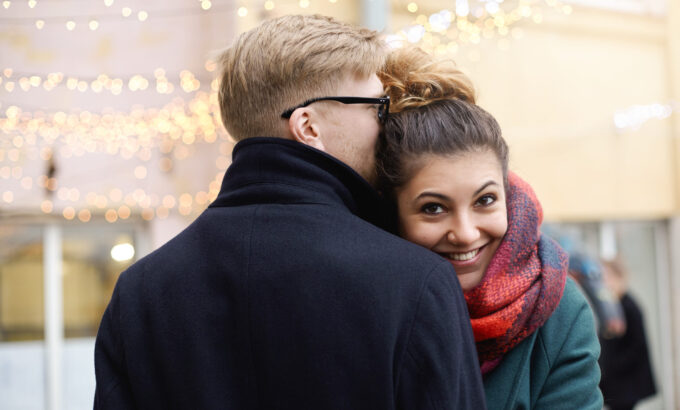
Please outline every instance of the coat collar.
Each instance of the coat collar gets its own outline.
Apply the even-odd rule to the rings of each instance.
[[[280,138],[264,137],[254,137],[239,142],[234,148],[232,154],[233,160],[224,177],[220,193],[210,207],[217,207],[272,203],[320,203],[343,207],[363,219],[385,228],[390,214],[390,208],[374,188],[350,167],[326,153],[297,142]]]

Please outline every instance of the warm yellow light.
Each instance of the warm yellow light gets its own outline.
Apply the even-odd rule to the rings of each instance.
[[[44,20],[37,20],[35,23],[36,26],[39,30],[43,28],[45,24]]]
[[[5,191],[2,197],[5,202],[9,203],[13,202],[14,198],[14,196],[13,192],[9,191]]]
[[[201,6],[203,10],[209,10],[212,6],[212,5],[211,1],[207,0],[203,0],[201,3]]]
[[[129,17],[132,13],[132,12],[131,8],[128,7],[124,7],[121,11],[123,17]]]
[[[73,31],[75,29],[76,25],[77,24],[73,21],[69,21],[66,23],[66,27],[69,31]]]
[[[118,262],[122,262],[131,260],[135,254],[135,250],[131,243],[123,243],[122,244],[118,244],[113,247],[110,252],[112,259]]]
[[[148,13],[145,11],[139,11],[137,15],[139,21],[146,21],[148,17]]]
[[[414,13],[418,11],[418,7],[416,3],[412,2],[407,5],[407,10],[412,13]]]
[[[137,179],[142,179],[146,178],[147,174],[147,168],[144,166],[140,166],[142,165],[138,166],[137,166],[134,171],[134,174]]]
[[[78,218],[83,222],[89,222],[91,218],[91,212],[87,209],[82,209],[78,214]]]
[[[31,189],[33,184],[33,180],[32,178],[27,176],[28,177],[24,177],[21,181],[22,188],[26,189],[24,190],[29,190]]]
[[[270,0],[269,0],[264,3],[264,8],[267,10],[272,10],[275,8],[275,4],[274,1]]]
[[[166,208],[162,206],[158,208],[157,207],[156,214],[159,217],[157,218],[163,219],[167,218],[169,215],[169,210]]]
[[[125,205],[123,205],[119,207],[118,212],[118,216],[122,219],[126,219],[130,217],[131,213],[131,211],[129,207]]]
[[[238,10],[238,16],[243,17],[247,16],[248,13],[248,9],[245,7],[240,7]]]
[[[310,4],[310,1],[308,0],[300,0],[299,2],[299,6],[302,8],[308,8]]]
[[[29,0],[28,3],[29,8],[34,8],[36,6],[37,2],[36,0]]]
[[[99,25],[99,23],[95,20],[91,20],[88,25],[89,25],[90,30],[92,30],[93,31],[98,29]]]
[[[41,204],[41,210],[45,213],[51,213],[53,210],[53,205],[52,201],[48,200],[44,200]]]
[[[162,204],[165,208],[171,209],[175,206],[176,202],[175,198],[171,195],[168,194],[163,197]]]
[[[11,2],[9,0],[5,0],[4,2],[3,0],[3,4],[2,2],[4,8],[7,9],[11,6]]]
[[[105,208],[108,202],[107,198],[106,197],[102,195],[98,195],[95,201],[95,206],[101,209]]]
[[[63,213],[64,218],[68,220],[71,220],[75,218],[76,213],[74,208],[70,206],[64,208]]]
[[[196,194],[195,198],[195,202],[200,205],[203,205],[207,203],[208,199],[208,194],[204,191],[200,191]]]
[[[116,210],[112,209],[108,209],[105,214],[105,218],[107,222],[112,223],[114,223],[118,218],[118,216]]]
[[[80,197],[80,193],[78,189],[77,188],[73,188],[68,191],[68,200],[74,202],[78,201]]]
[[[193,201],[193,196],[187,193],[185,193],[181,195],[179,199],[180,205],[182,207],[190,207]]]

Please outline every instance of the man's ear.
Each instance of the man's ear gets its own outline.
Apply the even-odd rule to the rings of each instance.
[[[312,109],[305,107],[294,110],[288,122],[290,132],[294,140],[325,152],[325,147],[322,140],[319,127],[314,120],[317,119],[319,114]]]

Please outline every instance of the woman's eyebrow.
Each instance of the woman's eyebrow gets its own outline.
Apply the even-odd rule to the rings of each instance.
[[[478,195],[481,192],[486,188],[491,185],[499,185],[499,184],[492,180],[490,180],[485,183],[478,189],[477,189],[473,195],[474,196]]]
[[[434,197],[442,200],[449,201],[450,199],[449,197],[443,194],[438,193],[434,192],[425,191],[421,193],[414,199],[417,200],[424,197]]]

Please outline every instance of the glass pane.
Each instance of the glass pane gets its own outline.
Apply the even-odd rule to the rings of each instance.
[[[38,226],[6,225],[0,225],[0,342],[11,341],[42,340],[44,336],[43,272],[42,266],[43,252],[42,228]]]
[[[657,389],[657,394],[639,403],[635,408],[652,410],[665,408],[662,391],[664,387],[661,339],[661,326],[666,326],[670,324],[663,324],[659,310],[659,267],[657,261],[657,231],[660,227],[656,222],[622,222],[618,224],[617,234],[619,252],[628,270],[628,289],[643,315],[645,332],[653,371]]]
[[[36,225],[16,225],[0,223],[0,409],[42,409],[44,405],[44,334],[43,272],[42,266],[43,256],[43,228]]]
[[[94,337],[98,329],[99,322],[107,305],[119,274],[134,261],[135,240],[135,230],[133,225],[90,222],[82,225],[65,226],[63,230],[64,314],[65,334],[66,338]]]

